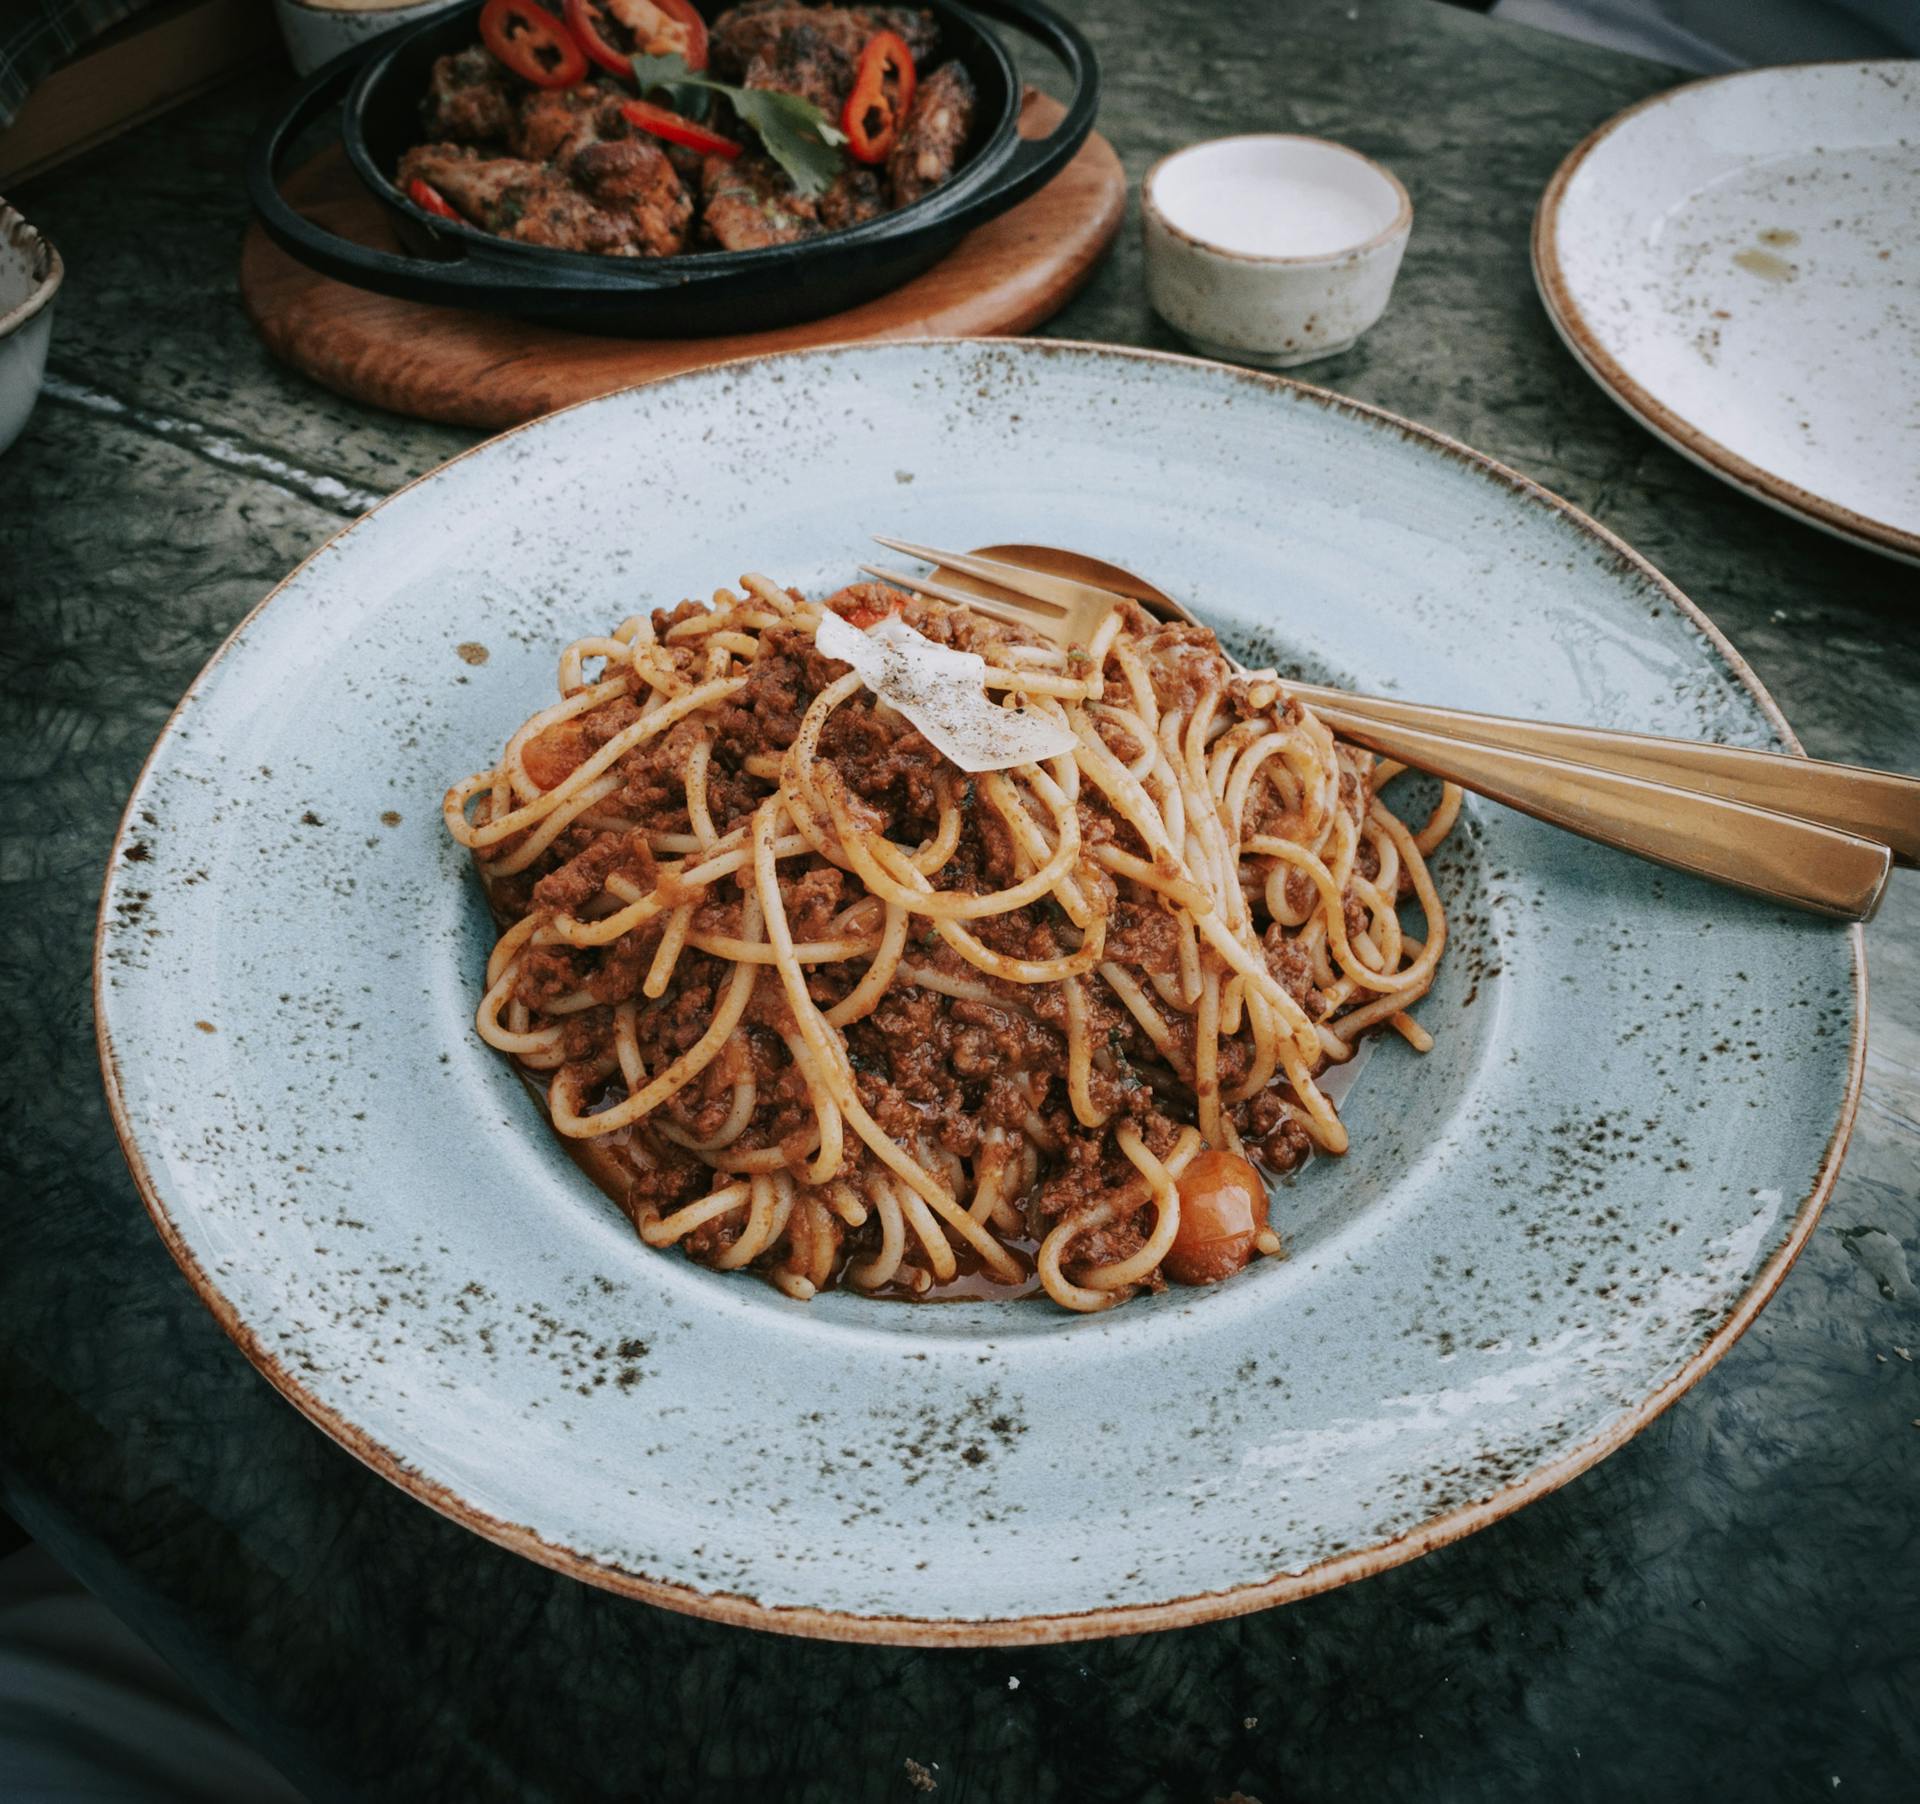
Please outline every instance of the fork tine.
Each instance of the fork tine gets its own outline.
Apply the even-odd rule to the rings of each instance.
[[[1089,607],[1103,612],[1125,599],[1116,593],[1091,585],[975,554],[942,550],[875,534],[875,542],[909,556],[979,578],[1066,614]]]
[[[974,594],[929,578],[916,577],[870,564],[858,566],[866,574],[912,592],[949,602],[1009,625],[1033,629],[1039,624],[1028,610]]]

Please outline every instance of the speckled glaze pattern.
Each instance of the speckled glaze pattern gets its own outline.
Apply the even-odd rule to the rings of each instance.
[[[1641,104],[1602,128],[1570,155],[1543,197],[1534,232],[1535,275],[1552,319],[1571,350],[1614,397],[1675,448],[1771,505],[1869,547],[1920,564],[1920,222],[1920,61],[1882,61],[1765,68],[1695,83]]]
[[[469,1028],[490,930],[437,802],[544,694],[566,639],[756,568],[814,590],[849,576],[869,525],[962,544],[1038,535],[1116,557],[1180,591],[1248,659],[1438,701],[1765,745],[1783,725],[1668,584],[1587,521],[1469,453],[1309,390],[1190,361],[1063,345],[959,343],[827,351],[727,367],[591,403],[496,441],[404,492],[316,554],[242,627],[188,695],[130,802],[103,900],[97,981],[103,1052],[135,1171],[174,1253],[255,1362],[322,1426],[416,1495],[523,1553],[679,1609],[818,1635],[920,1641],[1053,1639],[1195,1621],[1336,1584],[1465,1532],[1587,1465],[1682,1389],[1752,1316],[1811,1227],[1843,1144],[1862,1048],[1858,936],[1675,877],[1476,803],[1437,864],[1455,938],[1424,1017],[1440,1041],[1430,1058],[1380,1047],[1345,1107],[1356,1151],[1311,1165],[1278,1200],[1291,1255],[1210,1292],[1175,1291],[1087,1320],[1028,1305],[888,1306],[840,1292],[809,1305],[645,1249],[547,1134],[514,1077]],[[859,415],[871,428],[830,467],[791,456],[788,420]],[[637,508],[623,472],[656,442],[686,447]]]

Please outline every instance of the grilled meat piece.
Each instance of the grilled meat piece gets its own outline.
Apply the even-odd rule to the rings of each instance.
[[[691,147],[663,140],[661,146],[689,194],[696,195],[700,192],[705,154]]]
[[[673,255],[684,249],[693,207],[692,199],[663,143],[635,131],[621,113],[619,91],[593,83],[562,90],[536,90],[525,97],[520,106],[516,145],[524,159],[547,164],[602,209],[631,214],[636,229],[638,250],[645,255]]]
[[[816,203],[797,195],[788,177],[769,156],[751,152],[734,160],[708,156],[702,168],[702,216],[706,236],[720,249],[741,250],[793,242],[816,235],[822,230]]]
[[[888,211],[889,205],[878,171],[850,160],[832,185],[817,201],[818,216],[825,229],[839,229],[865,222]]]
[[[533,162],[563,162],[579,150],[601,138],[626,136],[629,128],[617,110],[615,98],[605,90],[586,83],[563,89],[531,89],[521,100],[511,146],[518,155]]]
[[[889,209],[879,172],[850,162],[824,194],[813,200],[800,195],[779,165],[762,153],[751,153],[738,159],[706,158],[702,170],[702,214],[706,238],[722,249],[747,249],[792,242],[875,218]]]
[[[748,66],[742,87],[794,94],[812,103],[836,125],[854,83],[859,45],[850,53],[839,40],[846,34],[823,30],[804,9],[794,8],[799,20],[770,37]]]
[[[472,144],[504,143],[512,134],[514,126],[513,98],[504,69],[484,46],[477,43],[466,50],[437,58],[420,109],[423,130],[431,140]]]
[[[928,59],[938,44],[939,30],[933,15],[923,9],[899,7],[856,8],[833,6],[816,8],[787,0],[746,0],[715,19],[710,31],[710,65],[721,79],[752,86],[743,79],[757,59],[766,54],[783,34],[802,27],[821,35],[851,66],[870,37],[880,30],[893,30],[904,40],[917,65]]]
[[[615,252],[623,250],[631,235],[620,222],[605,214],[548,165],[509,157],[486,157],[470,146],[432,145],[410,148],[401,158],[398,174],[402,184],[416,177],[427,180],[462,214],[499,236],[554,248]]]
[[[673,181],[678,192],[678,208],[634,204],[630,194],[651,192],[645,182],[634,182],[631,170],[584,172],[611,204],[600,205],[584,181],[578,187],[549,165],[508,157],[485,157],[471,147],[445,144],[413,147],[402,156],[397,176],[402,185],[417,176],[432,184],[461,214],[501,237],[552,248],[618,255],[672,255],[682,249],[691,204],[664,158],[654,151],[653,166]],[[624,144],[599,148],[626,152]]]
[[[621,214],[633,223],[638,254],[672,257],[685,249],[694,203],[662,145],[650,137],[635,135],[617,140],[602,140],[582,146],[565,166],[574,186],[607,211]]]
[[[970,131],[977,95],[970,75],[958,61],[950,61],[926,77],[918,86],[908,118],[887,164],[895,206],[904,206],[947,180],[953,173]]]

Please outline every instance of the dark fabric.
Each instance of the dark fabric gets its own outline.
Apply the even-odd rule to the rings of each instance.
[[[0,0],[0,128],[10,124],[33,87],[47,74],[112,25],[150,4],[155,0]]]

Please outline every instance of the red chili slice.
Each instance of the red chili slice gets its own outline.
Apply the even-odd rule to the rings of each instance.
[[[730,159],[740,155],[743,148],[741,144],[670,111],[642,100],[625,100],[620,103],[621,114],[635,127],[665,140],[686,146],[700,152]]]
[[[463,218],[434,187],[418,176],[409,181],[406,191],[411,200],[430,215],[452,221],[461,222]]]
[[[487,0],[478,20],[482,38],[493,55],[514,74],[541,88],[561,88],[577,84],[588,72],[587,56],[561,21],[532,0]]]
[[[701,71],[707,67],[709,55],[708,27],[703,17],[691,0],[651,0],[655,7],[681,26],[686,42],[681,53],[690,70]]]
[[[633,74],[631,59],[634,54],[662,55],[678,52],[692,72],[706,69],[708,58],[708,31],[705,21],[689,0],[641,0],[641,5],[652,12],[658,22],[652,29],[635,23],[602,0],[565,0],[566,25],[594,65],[631,81]]]
[[[632,78],[630,54],[625,56],[603,36],[603,9],[592,0],[565,0],[565,21],[567,28],[592,62],[608,72]]]
[[[896,144],[912,103],[917,81],[912,55],[902,37],[891,31],[880,31],[868,40],[861,53],[852,88],[842,113],[841,127],[848,139],[848,149],[858,161],[871,165],[883,162]]]

